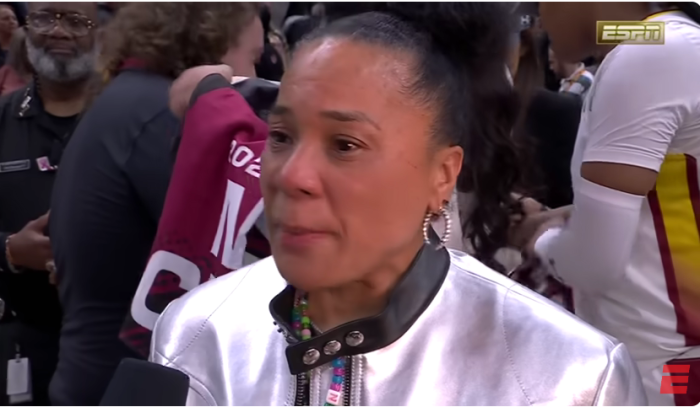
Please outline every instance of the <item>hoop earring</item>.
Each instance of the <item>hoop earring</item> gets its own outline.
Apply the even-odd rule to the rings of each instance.
[[[451,232],[451,218],[448,210],[444,204],[439,210],[438,213],[434,213],[428,212],[424,219],[423,226],[423,230],[424,242],[429,245],[432,243],[429,236],[429,230],[431,226],[432,222],[435,218],[443,217],[445,224],[445,230],[444,235],[440,237],[439,244],[435,247],[436,251],[447,245]]]

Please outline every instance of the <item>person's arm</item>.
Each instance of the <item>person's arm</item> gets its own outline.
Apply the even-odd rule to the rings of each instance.
[[[53,258],[49,237],[44,234],[48,224],[49,214],[48,213],[27,223],[21,230],[16,233],[12,233],[0,232],[2,254],[0,254],[0,269],[4,272],[9,272],[16,273],[28,271],[46,271],[49,263]],[[10,244],[9,252],[10,256],[8,256],[8,244]]]
[[[6,244],[7,238],[12,234],[5,232],[0,232],[0,272],[11,272],[12,268],[8,261],[6,254],[7,253]]]
[[[593,79],[591,74],[582,74],[576,81],[569,86],[570,87],[563,92],[566,93],[574,94],[579,96],[583,95],[588,91],[592,84]]]
[[[660,47],[622,46],[615,50],[612,60],[603,66],[592,91],[592,111],[588,113],[587,131],[581,169],[582,180],[575,185],[574,211],[566,227],[549,230],[537,239],[534,250],[550,266],[550,271],[568,285],[585,291],[600,292],[614,288],[622,278],[636,238],[639,219],[645,196],[654,188],[657,176],[673,138],[681,125],[697,107],[692,105],[700,91],[700,83],[697,79],[697,67],[700,63],[697,53],[689,54],[686,42],[676,38],[671,41]],[[640,78],[647,78],[646,82],[638,83]]]
[[[179,131],[179,121],[170,111],[166,109],[155,117],[145,125],[138,136],[134,139],[129,156],[125,163],[125,172],[134,188],[154,222],[158,222],[162,212],[174,162],[172,151],[174,142]]]

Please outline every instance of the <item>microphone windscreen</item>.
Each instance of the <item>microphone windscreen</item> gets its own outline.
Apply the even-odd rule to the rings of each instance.
[[[124,359],[119,365],[100,403],[101,406],[185,406],[189,387],[189,377],[180,371],[150,362],[134,359]]]

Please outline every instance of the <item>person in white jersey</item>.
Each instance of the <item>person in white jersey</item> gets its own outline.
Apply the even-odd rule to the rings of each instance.
[[[698,161],[700,157],[700,23],[700,6],[692,3],[600,3],[544,3],[539,4],[542,22],[551,37],[553,50],[561,59],[577,61],[596,52],[596,21],[665,21],[665,43],[661,45],[620,44],[608,51],[585,102],[572,164],[572,177],[575,194],[573,211],[565,224],[556,220],[541,227],[528,245],[543,261],[554,275],[574,289],[575,312],[589,323],[624,342],[638,364],[651,405],[697,405],[700,401],[700,188],[698,180]],[[683,372],[690,379],[664,379],[664,365],[675,365],[670,370]]]

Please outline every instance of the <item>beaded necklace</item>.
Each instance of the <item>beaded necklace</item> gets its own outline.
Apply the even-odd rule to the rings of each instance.
[[[297,291],[295,299],[294,307],[292,311],[292,327],[298,336],[303,340],[309,340],[312,336],[312,324],[307,314],[308,307],[307,296]],[[345,357],[340,357],[333,360],[332,364],[333,370],[333,375],[330,387],[326,396],[325,406],[337,406],[342,405],[343,399],[342,400],[343,387],[345,379]],[[310,383],[310,372],[304,373],[306,383]]]

